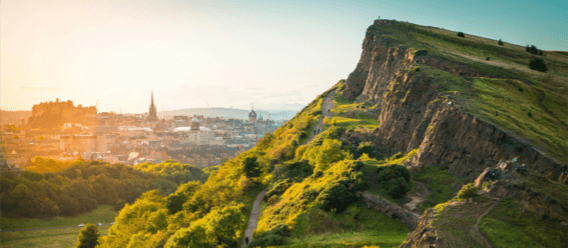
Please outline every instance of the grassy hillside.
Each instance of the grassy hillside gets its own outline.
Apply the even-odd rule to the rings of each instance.
[[[319,96],[287,123],[271,134],[266,135],[254,148],[221,165],[204,184],[187,183],[182,185],[172,194],[165,196],[153,191],[147,192],[133,203],[125,206],[116,219],[116,224],[102,241],[101,247],[136,247],[143,244],[150,247],[237,247],[243,238],[253,199],[262,190],[267,189],[253,241],[248,247],[362,247],[366,246],[397,247],[403,242],[410,231],[401,221],[389,218],[375,210],[366,208],[357,196],[358,191],[369,191],[394,203],[404,202],[406,194],[415,189],[413,180],[421,181],[430,193],[419,207],[423,209],[435,206],[441,211],[445,202],[455,197],[454,187],[463,184],[463,180],[441,170],[427,169],[413,175],[402,165],[418,151],[394,154],[386,147],[374,147],[371,133],[379,127],[378,112],[374,103],[352,101],[341,96],[346,87],[345,82],[341,81]],[[416,74],[433,78],[443,96],[454,99],[456,106],[502,128],[537,147],[560,161],[568,161],[568,157],[561,151],[568,149],[568,137],[564,126],[568,120],[561,106],[566,105],[566,67],[568,61],[562,53],[545,52],[544,60],[550,70],[546,73],[528,69],[528,60],[538,55],[527,54],[522,47],[467,35],[462,39],[453,32],[394,21],[390,26],[371,26],[367,35],[378,33],[413,51],[416,59],[411,68]],[[447,212],[456,218],[441,218],[433,224],[452,231],[443,234],[458,247],[466,242],[484,244],[474,237],[470,240],[463,239],[461,231],[475,222],[474,215],[484,211],[483,206],[492,199],[480,199],[476,208],[467,209],[456,206]],[[462,67],[472,68],[477,74],[471,77],[456,75],[438,68],[430,61],[449,61]],[[498,242],[502,236],[494,231],[507,224],[506,219],[494,217],[495,221],[483,222],[481,229]],[[330,101],[335,105],[328,110]],[[323,126],[322,133],[315,134]]]
[[[79,224],[95,223],[104,223],[104,225],[98,227],[101,236],[105,236],[110,227],[109,223],[113,222],[118,213],[114,210],[112,206],[101,206],[90,213],[74,217],[65,217],[42,219],[32,219],[24,218],[14,219],[2,217],[0,220],[2,230],[17,230],[13,232],[4,232],[0,233],[0,245],[3,247],[73,247],[77,241],[77,235],[82,227],[78,227]],[[72,228],[52,229],[28,231],[16,231],[20,229],[47,228],[52,227],[63,227],[65,226],[75,226]]]
[[[444,96],[455,100],[455,105],[464,111],[472,114],[485,121],[500,127],[520,139],[528,142],[552,157],[564,163],[568,162],[568,81],[568,57],[565,52],[544,51],[542,56],[528,53],[525,47],[504,42],[502,46],[495,40],[466,34],[463,38],[457,36],[457,32],[431,27],[399,22],[389,22],[389,25],[373,25],[369,27],[367,35],[379,34],[397,41],[398,46],[414,49],[415,60],[412,64],[416,72],[437,79],[435,82]],[[469,68],[477,72],[478,76],[457,75],[432,65],[447,62],[457,70],[461,68]],[[529,61],[535,58],[542,59],[549,70],[545,72],[529,69]]]

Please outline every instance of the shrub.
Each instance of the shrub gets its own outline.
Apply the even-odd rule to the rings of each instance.
[[[261,170],[260,172],[258,161],[257,163],[257,158],[253,156],[249,156],[251,157],[246,157],[243,161],[243,166],[244,172],[247,178],[252,178],[260,176]]]
[[[544,62],[542,58],[532,58],[529,63],[529,65],[530,69],[539,71],[544,72],[548,71],[548,69]]]
[[[364,153],[368,155],[370,159],[371,158],[377,158],[378,153],[376,147],[370,142],[362,142],[354,152],[353,154],[355,159],[356,159],[362,156]]]
[[[93,248],[99,244],[98,240],[100,236],[98,229],[95,225],[88,223],[90,224],[86,224],[84,228],[80,230],[79,234],[78,235],[78,241],[75,245],[75,248]]]
[[[406,167],[399,165],[393,165],[389,166],[385,166],[377,168],[377,181],[379,186],[386,191],[387,194],[393,198],[398,199],[402,198],[411,190],[412,186],[410,179],[410,173]]]
[[[526,52],[536,55],[540,55],[542,56],[543,54],[541,50],[537,49],[537,47],[533,45],[529,46],[528,44],[526,47]]]
[[[288,242],[288,238],[291,234],[290,228],[286,225],[279,225],[271,230],[258,235],[246,247],[266,247],[286,245]]]
[[[490,61],[490,57],[486,57],[486,60],[489,61]]]
[[[287,166],[286,171],[282,174],[286,177],[293,181],[298,182],[302,181],[303,179],[312,175],[313,173],[313,166],[310,165],[308,160],[300,160],[302,161],[298,161],[284,164]]]
[[[458,32],[457,35],[458,37],[465,38],[465,36],[463,32]]]
[[[456,196],[458,200],[462,200],[473,197],[477,196],[477,192],[479,189],[480,188],[476,187],[471,183],[464,185],[461,190],[457,193],[457,196]]]
[[[340,182],[337,182],[332,184],[328,184],[325,188],[319,195],[316,200],[320,208],[326,211],[333,211],[336,213],[340,213],[344,211],[351,203],[357,199],[356,196],[345,187],[345,185]]]
[[[500,45],[504,45],[504,44],[501,39],[499,39],[498,44]]]

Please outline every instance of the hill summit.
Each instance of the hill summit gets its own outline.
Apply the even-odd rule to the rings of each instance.
[[[568,56],[561,52],[542,51],[453,31],[388,20],[376,20],[367,30],[359,63],[346,80],[341,80],[321,95],[275,132],[266,136],[253,148],[226,162],[201,185],[189,187],[183,185],[171,196],[146,195],[121,211],[108,235],[101,239],[101,247],[225,247],[517,247],[561,247],[568,242],[568,166],[568,123],[567,102]],[[538,60],[548,68],[530,66]]]

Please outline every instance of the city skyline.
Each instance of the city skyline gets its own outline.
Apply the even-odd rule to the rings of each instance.
[[[218,2],[192,1],[146,2],[126,1],[122,2],[104,1],[93,3],[66,1],[33,2],[29,1],[3,1],[1,7],[1,107],[5,110],[31,110],[33,104],[58,98],[89,106],[97,104],[100,112],[144,113],[148,111],[149,92],[154,90],[158,111],[204,107],[232,107],[245,109],[252,102],[261,108],[282,104],[300,106],[306,104],[339,80],[346,78],[359,58],[363,31],[378,17],[438,27],[522,45],[531,44],[546,50],[567,50],[566,4],[557,1],[545,4],[526,2],[487,2],[465,3],[441,1],[426,4],[413,1],[405,1],[394,3],[361,1],[349,3],[339,1],[325,2]]]

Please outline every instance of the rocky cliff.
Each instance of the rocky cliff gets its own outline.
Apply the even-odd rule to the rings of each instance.
[[[523,130],[521,126],[509,128],[506,124],[509,119],[522,118],[503,113],[501,122],[497,110],[494,118],[480,107],[483,103],[475,103],[476,99],[484,99],[482,95],[476,91],[476,80],[513,78],[526,87],[534,86],[535,82],[528,77],[516,75],[494,65],[481,62],[466,54],[442,51],[428,43],[428,32],[422,27],[394,21],[377,20],[368,30],[364,41],[362,54],[356,69],[348,77],[343,96],[357,101],[373,104],[380,114],[378,119],[380,127],[373,132],[375,144],[389,149],[394,152],[405,152],[418,148],[418,152],[411,159],[408,164],[416,171],[423,167],[434,166],[449,170],[453,174],[471,182],[486,168],[495,164],[502,159],[511,159],[518,156],[519,162],[529,164],[529,169],[537,172],[552,180],[567,183],[568,173],[565,155],[555,155],[563,153],[563,146],[546,141],[547,146],[538,146],[540,137],[532,138],[523,137]],[[561,128],[566,123],[560,122],[555,116],[549,117],[555,119],[554,128]],[[567,132],[560,130],[560,141],[567,140]],[[551,112],[542,105],[542,109],[536,110],[544,113]],[[448,38],[440,34],[438,38],[443,40]],[[534,127],[527,127],[539,134]]]

